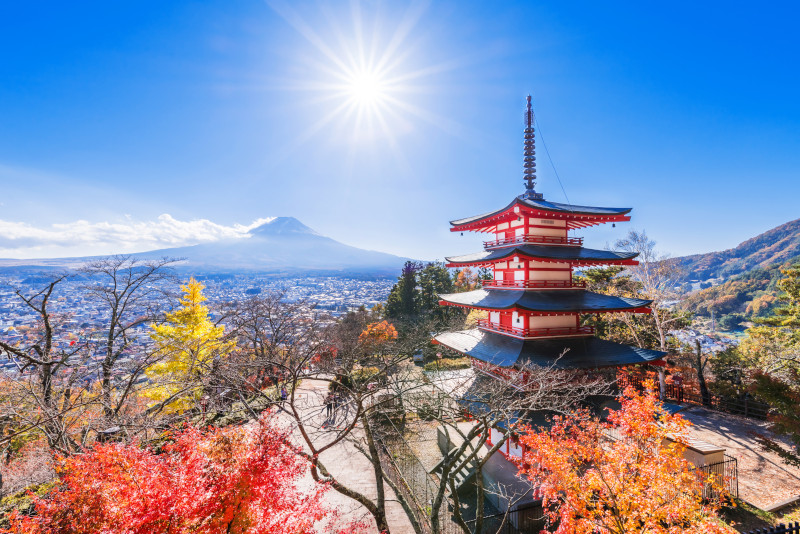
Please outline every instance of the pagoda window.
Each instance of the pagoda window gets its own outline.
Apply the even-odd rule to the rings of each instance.
[[[494,279],[497,280],[503,280],[503,271],[499,270],[495,270],[494,273]]]
[[[514,311],[512,315],[512,326],[516,328],[525,328],[524,316],[519,314],[518,312]]]
[[[496,325],[499,325],[500,321],[500,312],[490,312],[489,314],[489,318],[490,322]]]
[[[500,231],[505,230],[509,228],[509,223],[502,223],[497,225],[497,230]]]
[[[512,272],[514,273],[514,280],[517,281],[522,281],[526,280],[525,271],[523,270],[516,270]]]

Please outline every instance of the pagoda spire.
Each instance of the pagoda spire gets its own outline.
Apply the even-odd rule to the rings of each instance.
[[[527,108],[525,116],[524,145],[524,177],[526,189],[523,197],[529,199],[542,199],[543,195],[535,191],[536,170],[534,121],[534,117],[532,109],[531,96],[527,95]]]

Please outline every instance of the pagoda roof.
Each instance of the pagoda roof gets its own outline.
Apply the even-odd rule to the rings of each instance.
[[[570,312],[587,313],[615,311],[629,311],[647,307],[653,301],[649,300],[621,297],[596,293],[582,289],[548,290],[527,291],[521,290],[492,290],[481,289],[467,292],[446,294],[440,296],[443,303],[474,308],[497,310],[517,308],[529,311],[557,313],[566,313]]]
[[[517,197],[508,205],[501,209],[479,215],[451,221],[450,224],[455,227],[463,226],[479,222],[485,219],[491,219],[512,210],[516,206],[544,212],[551,212],[556,214],[582,216],[594,216],[603,218],[624,216],[632,210],[631,208],[598,207],[567,204],[552,202],[541,199],[534,199],[526,198],[522,195]]]
[[[493,365],[504,367],[531,365],[546,367],[553,366],[560,369],[589,369],[616,366],[623,366],[653,362],[666,356],[666,352],[650,350],[617,343],[593,337],[536,339],[532,340],[523,340],[475,329],[466,331],[448,332],[435,336],[435,341],[468,356]]]
[[[631,261],[639,253],[601,250],[570,246],[554,246],[530,244],[513,244],[509,246],[471,254],[446,258],[447,262],[454,264],[478,264],[494,262],[516,256],[521,256],[532,259],[541,259],[550,261],[573,262],[589,265],[594,264],[636,264]]]

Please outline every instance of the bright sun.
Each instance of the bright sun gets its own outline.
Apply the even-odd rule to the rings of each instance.
[[[385,84],[377,74],[368,72],[357,74],[351,79],[347,89],[351,97],[355,103],[363,105],[374,105],[380,103],[385,97]]]

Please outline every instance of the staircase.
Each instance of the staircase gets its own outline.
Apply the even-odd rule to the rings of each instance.
[[[454,484],[456,492],[460,493],[468,483],[472,481],[477,472],[478,457],[475,457],[464,465],[460,470],[455,473],[454,480]],[[452,449],[446,456],[429,471],[441,478],[444,465],[451,460],[453,455],[456,453],[456,449]],[[455,460],[454,465],[458,465],[462,463],[463,459],[469,455],[472,451],[471,447],[467,447]]]

